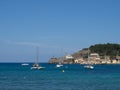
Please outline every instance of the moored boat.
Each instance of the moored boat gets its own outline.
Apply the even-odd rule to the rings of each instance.
[[[87,59],[88,64],[83,67],[89,69],[94,69],[94,66],[88,62],[90,61],[89,54],[90,50],[89,52],[89,47],[88,49],[88,61]]]
[[[38,46],[36,49],[36,61],[34,65],[33,63],[33,67],[32,65],[31,69],[36,69],[37,70],[46,68],[41,66],[38,64]]]
[[[61,64],[57,64],[56,67],[58,68],[64,66]]]
[[[20,65],[24,66],[28,66],[30,64],[26,63],[23,63]]]
[[[89,69],[94,69],[94,66],[92,65],[85,65],[84,68]]]

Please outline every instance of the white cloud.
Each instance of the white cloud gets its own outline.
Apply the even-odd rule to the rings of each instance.
[[[19,45],[30,46],[43,48],[59,48],[56,46],[43,43],[30,42],[19,42],[7,40],[3,42],[10,44]]]
[[[66,53],[67,52],[68,53],[77,51],[76,50],[76,48],[71,48],[68,46],[69,47],[64,46],[54,45],[52,45],[48,43],[43,43],[29,42],[19,42],[7,40],[6,39],[5,43],[16,45],[28,46],[35,47],[43,48],[48,51],[46,52],[49,53],[53,53],[51,52],[62,53]]]

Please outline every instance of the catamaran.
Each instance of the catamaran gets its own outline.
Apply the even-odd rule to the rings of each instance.
[[[38,46],[36,49],[36,61],[31,68],[32,69],[39,69],[37,70],[41,69],[44,69],[46,67],[39,66],[38,61],[39,56],[38,55]]]

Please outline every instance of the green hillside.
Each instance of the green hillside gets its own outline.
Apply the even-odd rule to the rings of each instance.
[[[98,44],[90,46],[90,49],[91,53],[95,53],[94,52],[99,54],[101,56],[106,56],[104,55],[110,56],[111,59],[115,59],[116,56],[120,56],[120,44],[116,44],[109,43],[105,44]]]

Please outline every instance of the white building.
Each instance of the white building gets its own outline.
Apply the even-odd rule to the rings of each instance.
[[[68,56],[67,54],[66,59],[73,59],[73,56],[69,55]]]

